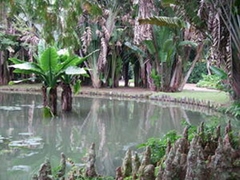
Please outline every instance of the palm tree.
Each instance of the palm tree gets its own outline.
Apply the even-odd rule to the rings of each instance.
[[[240,99],[240,64],[239,66],[240,38],[239,40],[240,35],[239,31],[240,23],[239,2],[236,0],[232,0],[228,1],[222,0],[219,1],[215,0],[203,0],[199,2],[198,1],[176,0],[161,0],[166,5],[175,4],[175,10],[179,11],[181,12],[181,16],[194,26],[197,31],[201,32],[201,39],[205,39],[210,37],[211,43],[210,52],[210,56],[209,61],[211,61],[212,65],[216,66],[225,71],[228,75],[228,84],[230,84],[232,91],[232,98],[238,102]]]
[[[152,34],[153,38],[150,37],[149,39],[142,42],[146,47],[152,59],[152,65],[153,66],[149,67],[149,61],[147,61],[147,71],[151,73],[151,76],[155,85],[163,91],[181,91],[189,76],[193,68],[190,68],[190,70],[187,74],[183,80],[184,64],[190,57],[181,52],[184,51],[186,47],[190,47],[195,49],[197,45],[193,41],[185,40],[182,33],[186,28],[186,23],[182,19],[177,17],[156,16],[152,16],[147,18],[141,18],[138,20],[140,25],[153,25],[152,30],[153,28]],[[202,50],[202,43],[197,52],[198,52],[192,67],[194,67],[197,60],[199,60]],[[151,79],[148,77],[148,83],[150,84]],[[165,12],[170,13],[166,10],[162,10]]]
[[[57,115],[57,88],[58,84],[61,79],[61,78],[65,73],[70,74],[69,72],[69,68],[72,68],[78,65],[86,59],[88,57],[82,58],[81,58],[77,56],[64,56],[64,61],[62,60],[63,58],[59,58],[57,51],[54,47],[49,47],[37,58],[37,62],[28,62],[14,58],[10,58],[9,60],[15,64],[8,67],[14,67],[15,68],[14,72],[17,73],[30,74],[34,73],[42,82],[42,84],[43,104],[45,108],[50,108],[50,109],[53,114],[53,115]],[[75,70],[72,74],[76,73]]]
[[[130,2],[126,0],[115,1],[113,0],[105,0],[103,1],[98,1],[97,3],[98,7],[101,7],[101,14],[97,16],[91,17],[88,13],[82,14],[85,19],[83,25],[85,28],[83,32],[81,37],[83,54],[90,52],[94,49],[100,49],[99,53],[96,53],[85,62],[86,67],[89,69],[90,76],[92,81],[92,86],[97,89],[103,85],[117,86],[117,80],[119,77],[119,73],[121,68],[121,60],[120,56],[121,46],[123,44],[124,38],[120,39],[122,32],[120,32],[125,30],[122,26],[123,21],[121,18],[125,12],[130,9]],[[94,9],[93,7],[89,9]],[[120,66],[115,66],[119,64]]]
[[[229,39],[225,39],[228,46],[226,48],[231,49],[227,51],[228,55],[225,60],[226,64],[226,70],[228,74],[230,81],[231,86],[233,90],[233,94],[232,95],[233,99],[239,103],[240,101],[240,65],[239,61],[240,57],[240,30],[239,32],[240,26],[240,14],[239,7],[240,7],[239,3],[235,0],[231,0],[226,2],[224,1],[219,1],[218,7],[220,8],[215,9],[220,15],[221,18],[224,24],[221,28],[225,28],[228,31],[229,35]],[[214,3],[213,0],[212,3]]]
[[[137,3],[138,5],[138,9],[139,7],[137,18],[136,16],[134,31],[134,43],[139,46],[144,52],[146,49],[146,47],[141,43],[145,40],[152,40],[153,37],[152,26],[149,24],[140,25],[138,21],[138,19],[143,18],[148,18],[152,16],[155,9],[153,0],[146,1],[142,0],[141,0]],[[150,63],[148,57],[143,57],[145,58],[140,57],[142,58],[139,58],[140,69],[140,73],[141,81],[143,87],[147,87],[148,85],[148,81],[147,81],[149,74],[150,76],[149,70],[147,74],[146,69],[146,65],[147,63],[150,67]],[[137,83],[139,82],[134,82]]]

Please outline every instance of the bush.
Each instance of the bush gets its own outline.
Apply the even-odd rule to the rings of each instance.
[[[178,135],[176,131],[169,131],[162,139],[156,138],[151,138],[146,141],[148,142],[139,145],[138,148],[145,148],[149,146],[151,150],[151,160],[153,164],[155,164],[164,157],[168,143],[169,141],[171,144],[175,144],[173,143],[182,136]]]
[[[207,74],[207,70],[206,63],[204,62],[197,62],[187,82],[190,83],[196,83],[202,79],[202,74]],[[187,66],[187,69],[189,69],[191,65],[191,64],[190,62]]]
[[[224,90],[226,89],[224,84],[223,83],[222,79],[217,75],[206,75],[202,74],[202,80],[201,80],[197,83],[197,87],[202,87],[209,88],[213,89]]]

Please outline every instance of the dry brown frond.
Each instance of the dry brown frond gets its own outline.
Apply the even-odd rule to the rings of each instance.
[[[107,44],[104,38],[101,38],[101,50],[98,60],[98,68],[101,69],[103,68],[107,61],[107,57],[106,59],[107,55]]]
[[[105,37],[108,42],[110,38],[110,35],[109,30],[105,27],[107,26],[103,26],[102,29]]]
[[[82,44],[82,48],[84,53],[87,53],[87,48],[90,44],[92,40],[92,34],[91,29],[88,25],[88,27],[86,27],[86,29],[83,34],[81,38]]]

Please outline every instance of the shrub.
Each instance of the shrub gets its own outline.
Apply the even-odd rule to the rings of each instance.
[[[200,62],[196,63],[196,64],[189,78],[188,79],[188,83],[196,83],[202,79],[202,74],[207,74],[207,70],[206,63],[204,62]],[[187,66],[187,69],[190,69],[188,68],[192,65],[191,64],[190,62]]]
[[[203,87],[208,88],[221,90],[225,90],[227,89],[225,84],[224,84],[222,79],[217,75],[213,74],[215,75],[206,75],[202,74],[202,79],[197,83],[197,87]]]

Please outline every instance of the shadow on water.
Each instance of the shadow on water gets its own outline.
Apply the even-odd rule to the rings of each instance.
[[[161,137],[170,130],[175,130],[180,133],[183,131],[182,121],[185,120],[191,124],[197,125],[203,121],[221,120],[224,124],[229,118],[220,114],[204,110],[206,113],[190,110],[186,107],[145,100],[102,99],[104,98],[75,97],[73,104],[74,112],[61,114],[57,118],[47,119],[42,119],[42,100],[40,95],[24,95],[9,93],[0,93],[0,161],[6,163],[0,163],[0,179],[8,180],[19,179],[30,179],[33,174],[37,172],[45,158],[49,158],[53,167],[55,167],[59,164],[60,154],[62,151],[69,158],[80,164],[84,164],[84,157],[91,143],[96,143],[97,161],[97,169],[100,174],[105,175],[113,175],[116,167],[121,165],[122,159],[127,149],[137,150],[136,145],[144,142],[151,137]]]

